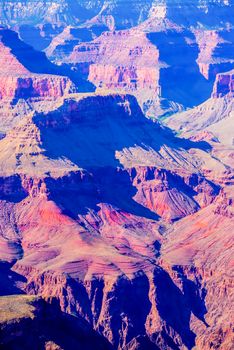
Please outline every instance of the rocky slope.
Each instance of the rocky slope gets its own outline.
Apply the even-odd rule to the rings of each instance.
[[[26,0],[23,5],[20,1],[5,1],[0,3],[0,24],[17,30],[25,41],[36,48],[43,49],[49,44],[54,36],[62,31],[67,26],[79,26],[84,24],[85,27],[92,27],[96,30],[130,27],[137,24],[141,21],[147,18],[147,17],[153,1],[138,0],[137,6],[132,0],[127,6],[129,11],[126,11],[126,4],[119,0],[115,1],[89,1],[77,0],[73,1],[67,0],[56,0],[38,1]]]
[[[159,74],[160,66],[159,57],[159,53],[156,47],[151,44],[144,33],[132,31],[120,31],[112,33],[107,32],[90,43],[83,43],[76,46],[67,60],[68,63],[71,63],[77,67],[76,69],[88,69],[88,79],[98,88],[105,90],[121,91],[130,92],[136,95],[142,107],[152,100],[156,100],[160,97]]]
[[[10,296],[0,297],[0,308],[1,312],[0,323],[0,348],[3,349],[14,350],[12,349],[24,350],[31,349],[32,343],[35,349],[46,350],[57,350],[81,347],[88,350],[93,346],[98,346],[98,348],[107,350],[112,348],[110,344],[97,334],[83,321],[78,318],[66,315],[61,312],[56,302],[52,302],[52,304],[48,304],[40,298],[32,297],[24,295],[18,296]],[[28,331],[30,328],[30,334]]]
[[[104,31],[108,29],[107,27],[99,25],[100,26],[90,24],[86,28],[86,25],[78,28],[70,26],[65,27],[65,29],[58,35],[54,37],[50,44],[45,50],[46,54],[49,58],[54,60],[59,63],[60,62],[73,51],[74,46],[79,44],[83,42],[91,41],[98,36]]]
[[[195,132],[199,133],[208,132],[206,137],[220,140],[223,143],[229,145],[233,145],[233,119],[234,115],[233,112],[234,108],[233,103],[233,71],[225,73],[219,74],[218,73],[214,86],[211,98],[204,103],[198,106],[193,109],[173,116],[173,118],[169,118],[166,122],[170,127],[193,136]]]
[[[181,276],[186,269],[185,266],[193,265],[193,272],[189,272],[190,275],[199,275],[205,287],[205,305],[195,311],[200,314],[200,323],[193,317],[190,324],[194,332],[202,332],[201,337],[197,338],[196,344],[196,348],[200,349],[231,349],[233,345],[233,334],[230,330],[228,325],[231,318],[231,312],[229,304],[233,299],[233,268],[232,249],[233,241],[232,237],[233,227],[229,225],[233,219],[234,212],[233,201],[233,189],[229,188],[228,191],[223,191],[214,203],[193,216],[192,222],[189,217],[176,224],[168,236],[162,255],[163,259],[173,264],[178,266],[177,273]],[[204,320],[202,314],[202,309],[207,313]],[[222,313],[215,313],[218,308],[222,309]],[[192,305],[196,305],[195,298]],[[186,287],[191,290],[191,285]]]
[[[129,11],[121,12],[122,1],[115,1],[104,5],[100,13],[79,26],[81,40],[68,33],[72,30],[69,26],[60,34],[54,38],[46,50],[48,57],[56,62],[69,62],[75,71],[82,72],[96,86],[103,89],[110,88],[119,91],[123,89],[135,94],[144,111],[151,117],[163,116],[169,113],[171,114],[184,108],[193,106],[203,102],[209,97],[216,74],[233,68],[233,23],[230,14],[234,3],[204,1],[200,4],[165,1],[156,1],[139,6],[129,5]],[[124,14],[135,20],[134,10],[140,16],[137,21],[130,22],[125,18],[124,25],[116,25],[116,17],[119,21]],[[99,31],[93,29],[106,32],[92,41],[90,35],[95,37]],[[118,30],[130,26],[130,30]],[[188,85],[191,80],[195,84]],[[84,35],[88,35],[86,41]]]
[[[13,128],[0,143],[1,155],[0,163],[2,179],[1,196],[1,211],[5,229],[1,230],[1,259],[12,264],[11,271],[17,287],[29,294],[38,294],[46,299],[52,296],[59,300],[62,311],[82,317],[95,330],[103,336],[117,349],[171,349],[175,348],[190,349],[196,344],[198,349],[203,349],[204,326],[208,316],[210,329],[209,337],[215,338],[228,327],[228,315],[222,326],[216,327],[212,310],[217,310],[211,295],[206,302],[206,275],[211,274],[212,268],[203,264],[205,275],[200,271],[192,258],[184,260],[184,253],[175,254],[179,261],[173,262],[171,249],[177,249],[177,243],[171,248],[172,240],[163,237],[175,219],[189,220],[194,217],[194,224],[196,228],[196,217],[210,211],[225,216],[228,242],[232,223],[231,200],[223,198],[221,188],[227,186],[231,173],[221,162],[211,157],[207,142],[195,142],[177,138],[168,130],[146,119],[133,96],[92,94],[88,96],[77,95],[65,100],[62,106],[51,112],[29,116]],[[203,225],[202,235],[209,246],[207,226]],[[219,341],[229,344],[231,336],[227,335]],[[205,245],[201,244],[194,252],[201,251]],[[226,265],[227,254],[220,260]],[[182,265],[181,273],[175,271]],[[177,232],[177,224],[171,228]],[[182,230],[185,235],[192,231]],[[178,228],[182,225],[184,221],[179,221]],[[209,310],[203,305],[207,302]]]
[[[58,98],[64,95],[75,91],[75,86],[73,86],[71,81],[66,77],[44,74],[35,74],[32,66],[32,71],[26,68],[27,64],[24,60],[28,58],[22,50],[29,47],[23,45],[17,37],[17,35],[10,31],[2,29],[0,32],[1,36],[0,50],[1,52],[1,58],[0,62],[1,66],[0,75],[1,75],[0,98],[2,100],[11,100],[23,98],[26,99],[35,97],[39,98],[48,97]],[[33,51],[28,53],[33,59]],[[31,68],[29,63],[29,67]]]
[[[126,4],[121,1],[97,2],[73,2],[65,1],[59,2],[46,1],[45,7],[39,0],[36,7],[29,1],[21,8],[18,2],[2,4],[2,23],[10,25],[20,33],[21,37],[35,47],[46,51],[48,57],[58,64],[69,62],[79,78],[91,81],[96,87],[104,89],[110,88],[120,92],[124,87],[124,91],[134,93],[144,111],[151,117],[165,116],[199,104],[205,101],[210,95],[216,74],[232,69],[234,61],[233,52],[233,23],[231,15],[233,6],[233,1],[208,1],[183,3],[169,0],[161,1],[139,2],[131,1]],[[191,87],[189,81],[194,81]],[[104,32],[109,33],[100,36]]]
[[[102,1],[86,1],[76,0],[72,2],[68,0],[64,0],[60,1],[56,0],[48,0],[45,2],[38,0],[35,2],[31,0],[27,0],[22,8],[20,1],[3,1],[0,8],[1,19],[2,23],[12,24],[17,23],[65,22],[67,24],[75,23],[87,20],[91,20],[97,16],[102,17],[106,21],[108,17],[112,17],[116,27],[134,25],[146,19],[149,15],[156,15],[162,17],[167,14],[168,18],[175,20],[181,24],[189,23],[191,26],[199,22],[208,25],[220,23],[223,21],[230,22],[231,15],[230,10],[233,5],[232,0],[210,1],[211,0],[199,1],[183,4],[183,8],[181,8],[181,0],[159,0],[149,1],[141,0],[137,2],[130,0],[126,4],[119,0],[112,0],[108,2]],[[127,8],[127,11],[122,11]]]
[[[234,154],[232,142],[233,73],[230,69],[233,40],[231,12],[233,1],[202,1],[196,2],[166,1],[129,1],[128,5],[121,1],[42,1],[35,2],[2,2],[0,6],[3,23],[15,27],[20,33],[23,25],[35,29],[31,42],[37,41],[39,47],[51,42],[45,53],[61,65],[52,64],[45,55],[26,44],[11,30],[0,29],[1,71],[0,132],[0,349],[30,349],[33,343],[39,349],[53,350],[88,349],[139,350],[231,350],[233,346],[233,326],[231,308],[233,301],[233,165]],[[203,102],[208,95],[209,100],[185,112],[166,119],[170,126],[179,132],[180,136],[154,119],[148,119],[144,113],[154,117]],[[217,74],[211,95],[215,74],[224,68],[230,72]],[[43,35],[43,42],[34,38]]]
[[[1,131],[4,132],[15,122],[28,113],[33,113],[34,110],[38,110],[51,109],[53,104],[56,105],[62,97],[77,91],[76,81],[72,82],[67,76],[63,75],[64,71],[50,63],[43,54],[34,50],[29,46],[23,43],[19,38],[16,33],[10,30],[0,29],[0,34],[1,38],[0,45],[0,63],[1,67],[0,72],[0,97],[1,123]]]
[[[113,22],[115,26],[122,27],[131,26],[146,18],[152,5],[153,1],[146,2],[145,0],[140,0],[137,4],[131,0],[125,5],[121,0],[114,0],[107,2],[103,0],[99,1],[91,1],[76,0],[72,2],[68,0],[56,1],[49,0],[45,2],[38,0],[37,1],[27,0],[22,8],[20,1],[5,1],[1,4],[0,11],[1,22],[9,24],[22,23],[44,23],[48,22],[56,23],[75,24],[89,20],[90,21],[99,20],[105,22]],[[128,11],[124,11],[127,5]]]

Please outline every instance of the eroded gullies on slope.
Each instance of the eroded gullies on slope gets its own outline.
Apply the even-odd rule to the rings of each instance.
[[[23,134],[18,132],[11,136],[13,130],[1,141],[0,146],[5,149],[2,161],[10,175],[18,172],[25,198],[12,199],[15,232],[23,251],[23,256],[15,265],[13,269],[28,279],[24,287],[27,292],[41,294],[45,297],[52,295],[60,299],[62,310],[79,314],[86,319],[107,338],[114,346],[126,344],[146,328],[149,339],[153,339],[158,334],[157,344],[162,347],[175,341],[163,329],[165,323],[175,333],[177,341],[192,347],[195,341],[195,336],[190,328],[188,321],[192,311],[183,314],[184,326],[178,326],[179,319],[171,319],[166,312],[168,303],[154,287],[160,285],[161,277],[153,278],[155,268],[160,270],[159,276],[167,276],[168,284],[173,292],[170,307],[175,308],[180,299],[182,310],[188,308],[188,300],[175,285],[176,280],[174,275],[169,276],[168,263],[161,262],[168,273],[157,267],[160,247],[155,250],[153,243],[163,241],[162,236],[158,233],[159,225],[157,216],[153,217],[153,212],[168,220],[178,219],[199,210],[199,205],[207,207],[217,196],[220,189],[202,175],[202,170],[207,164],[203,161],[190,156],[189,152],[197,149],[199,156],[210,157],[208,144],[176,139],[169,131],[145,119],[134,98],[127,96],[100,96],[80,97],[66,100],[63,106],[53,112],[31,116],[24,125],[22,130]],[[134,303],[130,309],[124,302],[126,297],[120,276],[125,276],[128,296],[135,299],[135,292],[139,293],[136,304],[141,300],[145,304],[146,296],[151,291],[148,310],[135,314]],[[127,336],[118,334],[122,322],[130,322]],[[61,161],[74,164],[84,170],[68,168],[62,173]],[[107,322],[116,306],[118,310],[117,315],[126,314],[126,321],[120,316]],[[14,182],[10,182],[2,188],[8,193],[16,190]],[[21,157],[14,158],[18,142],[23,151]],[[13,260],[18,258],[17,252],[11,253],[3,259]],[[4,155],[9,150],[11,157],[14,163],[4,161]],[[214,161],[221,174],[225,169],[218,161]],[[91,135],[86,142],[82,135],[87,132]],[[6,202],[1,201],[1,209],[5,210]],[[133,283],[134,295],[128,290]],[[33,145],[39,149],[31,154]],[[6,235],[5,240],[11,242],[11,236]],[[38,132],[30,133],[30,127]],[[183,253],[181,257],[179,264],[183,263]],[[41,162],[31,161],[34,157]],[[114,150],[118,150],[117,158]],[[99,296],[94,298],[96,292]],[[190,213],[188,203],[191,207]]]
[[[3,123],[6,137],[0,140],[1,191],[0,204],[0,258],[5,261],[1,276],[5,284],[4,294],[25,292],[59,300],[60,308],[66,315],[51,309],[58,316],[53,328],[36,316],[29,325],[33,336],[27,340],[48,348],[94,347],[130,349],[191,349],[195,346],[199,349],[210,349],[211,343],[229,349],[232,343],[229,324],[232,295],[231,265],[233,217],[232,170],[231,146],[229,150],[206,130],[190,139],[176,137],[170,130],[145,118],[135,98],[117,91],[113,93],[103,92],[80,94],[65,90],[58,99],[52,88],[50,98],[44,94],[38,96],[39,102],[32,101],[31,91],[20,85],[17,94],[21,97],[17,104],[17,113]],[[31,301],[25,296],[10,300],[25,311],[20,322],[13,326],[13,336],[20,329],[22,335],[15,340],[25,349],[29,345],[23,331],[28,308],[33,313]],[[19,73],[48,78],[44,74],[52,71],[31,72],[25,61],[23,65],[15,50],[13,55],[4,44],[2,49]],[[212,96],[212,103],[215,108],[224,101],[230,109],[231,97],[226,91],[226,82],[219,92],[225,96]],[[138,62],[141,51],[134,47],[132,58]],[[156,7],[156,17],[165,17],[166,12]],[[202,111],[203,122],[207,125],[211,119]],[[227,120],[222,108],[218,117],[219,121]],[[14,340],[4,337],[3,342],[15,346]],[[164,29],[172,23],[172,18],[164,22]],[[113,8],[107,7],[102,10],[104,15]],[[142,25],[152,26],[152,18]],[[125,35],[128,31],[109,35]],[[151,45],[152,52],[156,53],[157,49]],[[196,14],[201,15],[201,10],[195,10]],[[218,82],[227,80],[221,76]],[[58,331],[65,328],[67,334]],[[179,124],[180,115],[175,117]],[[145,43],[150,44],[142,34]]]

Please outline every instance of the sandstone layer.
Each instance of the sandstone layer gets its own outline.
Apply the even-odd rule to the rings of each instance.
[[[64,99],[64,103],[56,110],[29,116],[16,126],[0,141],[1,157],[1,220],[4,224],[1,235],[1,260],[8,262],[6,276],[13,274],[13,279],[6,280],[24,293],[39,295],[47,300],[53,298],[57,299],[63,312],[79,317],[94,330],[105,338],[114,349],[172,349],[176,347],[182,349],[203,348],[208,336],[210,343],[223,344],[230,348],[231,340],[228,309],[232,296],[229,291],[229,282],[219,278],[223,267],[230,264],[232,244],[231,238],[233,211],[232,193],[227,190],[230,186],[231,173],[223,163],[211,155],[208,143],[177,138],[167,129],[145,118],[134,97],[126,95],[85,95],[74,94],[72,98]],[[223,282],[229,297],[217,305],[212,296],[214,285],[221,287]],[[217,250],[222,246],[221,239],[229,246],[230,254],[220,255]],[[217,318],[221,307],[228,311],[217,326]],[[221,225],[225,225],[225,237],[218,234]],[[220,258],[219,268],[215,257],[216,251]],[[218,247],[210,251],[209,244],[214,244]],[[196,236],[197,229],[201,237],[197,241]]]
[[[16,29],[20,36],[10,29],[0,28],[0,319],[0,349],[26,350],[34,347],[43,350],[99,349],[114,350],[232,350],[234,341],[232,316],[233,292],[233,236],[234,222],[233,159],[233,37],[232,0],[185,2],[180,0],[130,1],[29,1],[5,1],[0,4],[0,20],[3,25]],[[185,111],[166,118],[173,113]]]

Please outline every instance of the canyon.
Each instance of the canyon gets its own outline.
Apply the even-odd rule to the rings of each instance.
[[[168,115],[198,105],[208,99],[217,74],[232,69],[234,60],[233,53],[233,34],[232,21],[227,12],[231,11],[233,4],[218,4],[207,2],[207,8],[190,6],[180,7],[180,2],[159,2],[155,1],[148,12],[148,18],[125,28],[113,26],[112,30],[104,29],[102,35],[97,35],[92,32],[94,27],[100,25],[100,20],[92,20],[80,26],[80,31],[78,35],[70,35],[76,29],[70,26],[64,28],[61,34],[55,36],[45,51],[50,59],[60,64],[66,62],[75,70],[85,72],[88,78],[98,89],[130,92],[136,96],[140,105],[149,117],[156,117]],[[186,13],[186,18],[193,19],[190,23],[185,22],[184,13]],[[197,83],[187,85],[192,79]],[[225,27],[222,15],[225,16]],[[177,85],[173,84],[176,79]],[[192,16],[191,11],[195,11]]]
[[[234,185],[233,113],[234,75],[232,1],[192,1],[185,4],[178,0],[132,1],[28,1],[2,1],[0,7],[0,160],[0,350],[34,349],[47,350],[99,349],[112,350],[232,350],[234,342],[232,307],[234,299],[233,273]]]

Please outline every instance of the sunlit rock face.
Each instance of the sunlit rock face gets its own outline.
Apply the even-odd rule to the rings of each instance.
[[[134,91],[139,103],[149,117],[165,116],[184,109],[193,107],[208,99],[217,73],[232,70],[234,60],[233,51],[233,21],[231,15],[233,8],[233,1],[192,1],[186,2],[166,0],[148,1],[130,0],[126,3],[120,0],[106,2],[102,1],[58,1],[36,2],[27,1],[22,8],[20,2],[8,2],[1,5],[2,12],[0,16],[2,24],[11,26],[20,33],[21,38],[38,49],[44,49],[49,58],[58,63],[70,62],[72,65],[78,62],[83,62],[76,69],[98,87],[119,89],[125,86],[125,90]],[[122,42],[129,34],[129,40],[133,42],[139,40],[139,48],[135,45],[134,51],[140,55],[140,51],[147,52],[154,62],[151,70],[146,65],[138,71],[138,65],[126,57],[124,63],[118,59],[119,50],[123,49],[119,44],[118,37],[120,33],[107,42],[107,55],[103,50],[99,54],[92,58],[92,65],[90,65],[90,54],[98,44],[104,49],[105,41],[101,35],[105,31],[124,30],[135,28],[132,33],[122,33]],[[146,35],[156,49],[148,49],[147,40],[143,40],[139,37],[139,33]],[[106,66],[109,59],[108,51],[111,47],[115,65]],[[138,94],[138,84],[141,89],[144,81],[144,91]],[[91,51],[85,58],[84,51]],[[193,87],[188,83],[194,81]]]
[[[117,28],[131,26],[135,25],[145,20],[149,15],[159,18],[165,18],[165,16],[181,24],[188,23],[192,25],[201,22],[217,25],[216,16],[221,21],[227,22],[231,19],[230,9],[233,5],[232,0],[228,1],[224,0],[219,1],[211,0],[199,1],[199,0],[182,3],[181,0],[153,0],[149,1],[141,0],[136,1],[132,0],[125,2],[121,0],[112,0],[108,2],[95,0],[91,1],[76,0],[72,2],[68,0],[49,0],[45,2],[39,0],[35,1],[30,0],[26,0],[23,7],[21,1],[3,1],[0,8],[1,22],[9,24],[23,23],[28,24],[33,23],[49,22],[56,23],[60,22],[68,24],[78,23],[98,16],[104,20],[112,17]]]
[[[159,76],[160,72],[159,52],[157,48],[150,42],[145,34],[137,31],[120,31],[111,33],[107,32],[103,34],[90,43],[82,43],[74,47],[73,51],[65,61],[79,69],[87,69],[88,78],[98,89],[105,90],[120,91],[135,94],[142,108],[147,108],[147,104],[151,100],[159,100],[160,94]]]
[[[170,0],[138,1],[41,1],[9,1],[0,3],[0,14],[2,26],[0,33],[0,348],[12,350],[27,350],[33,347],[45,350],[91,349],[104,350],[231,350],[233,346],[232,320],[233,288],[232,268],[234,216],[233,165],[233,21],[232,17],[233,1],[174,1]]]
[[[1,216],[6,229],[1,237],[1,258],[14,266],[15,279],[23,279],[17,285],[27,294],[38,294],[46,299],[53,297],[58,300],[62,311],[82,318],[88,325],[105,338],[113,349],[130,347],[134,349],[151,347],[160,349],[168,345],[168,339],[183,348],[195,346],[202,349],[206,336],[217,338],[219,331],[223,333],[228,321],[228,314],[223,324],[212,326],[216,319],[208,310],[206,304],[213,310],[212,291],[213,283],[219,283],[218,277],[210,278],[216,262],[213,249],[209,252],[211,223],[206,224],[201,220],[210,220],[218,232],[225,217],[225,241],[229,242],[232,223],[232,202],[228,184],[229,176],[223,163],[210,154],[208,143],[176,138],[169,130],[146,119],[133,96],[92,94],[88,96],[74,94],[72,98],[66,99],[62,105],[53,111],[23,118],[0,142],[1,153],[0,166],[2,176],[1,183]],[[220,266],[228,264],[229,255],[223,254]],[[205,333],[207,318],[214,331]],[[178,235],[183,233],[184,247],[178,244]],[[224,333],[221,342],[230,342],[229,333]],[[215,244],[219,250],[220,236],[216,233]],[[198,251],[204,246],[209,260]],[[206,282],[212,290],[206,299]],[[188,222],[193,228],[180,230]],[[194,239],[198,230],[201,243]],[[167,305],[174,311],[172,317]],[[227,304],[219,303],[220,307],[225,308]],[[190,316],[193,321],[191,328],[189,321]]]
[[[11,30],[1,28],[0,31],[0,62],[1,66],[0,73],[0,98],[1,120],[1,131],[5,132],[15,121],[19,121],[23,116],[29,113],[33,113],[34,109],[43,110],[53,108],[59,101],[63,97],[77,91],[78,89],[76,82],[71,81],[69,77],[65,76],[64,70],[52,64],[46,57],[44,53],[35,50],[31,47],[20,40],[17,34]]]
[[[46,97],[57,98],[61,97],[67,93],[75,91],[75,86],[72,86],[72,82],[66,77],[46,74],[47,67],[45,65],[45,74],[37,74],[37,71],[40,72],[40,68],[34,71],[34,67],[38,62],[34,61],[31,65],[30,59],[34,60],[34,50],[23,44],[15,33],[9,30],[2,29],[0,32],[1,39],[0,46],[1,57],[0,62],[1,67],[0,72],[1,79],[0,86],[0,100],[8,100]],[[35,54],[35,58],[38,59],[38,58]],[[43,72],[43,65],[42,67],[41,66]]]
[[[233,71],[229,71],[229,72],[217,74],[212,93],[210,98],[202,104],[182,113],[175,114],[173,118],[169,118],[166,123],[170,127],[183,133],[188,136],[189,135],[195,139],[200,139],[221,142],[228,145],[233,145],[233,119],[234,115],[233,110],[234,110],[233,101]],[[232,156],[232,150],[230,150],[229,155],[230,159]]]
[[[143,110],[151,117],[164,116],[201,103],[208,99],[217,73],[232,69],[234,60],[233,52],[233,31],[231,14],[233,3],[207,1],[201,3],[173,1],[155,1],[147,7],[147,15],[130,25],[126,19],[125,26],[114,25],[114,20],[108,24],[103,19],[106,13],[115,15],[120,18],[117,11],[124,4],[118,1],[104,6],[100,14],[87,21],[80,26],[81,33],[77,36],[71,33],[71,28],[67,27],[64,31],[53,39],[46,52],[50,59],[58,63],[69,63],[75,70],[85,72],[89,80],[98,88],[119,90],[123,89],[135,94]],[[121,15],[131,13],[132,8],[137,9],[139,5],[130,7],[129,12],[121,12]],[[97,30],[93,28],[98,28],[103,34],[97,36]],[[149,60],[145,63],[144,56]],[[195,81],[191,86],[190,81]],[[141,92],[137,93],[140,86]]]

